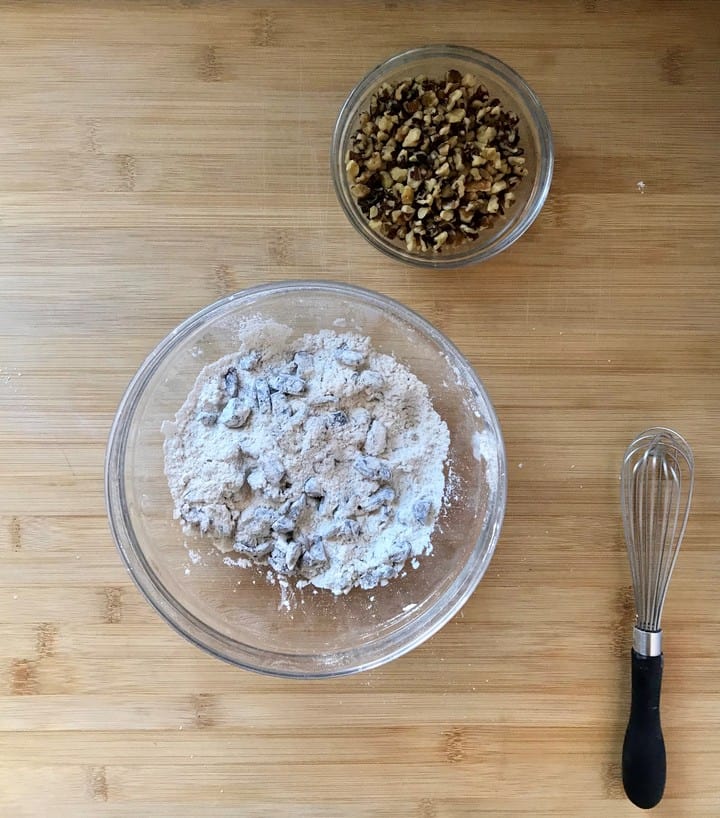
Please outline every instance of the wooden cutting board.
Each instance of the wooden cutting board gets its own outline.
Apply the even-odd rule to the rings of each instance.
[[[444,818],[535,815],[599,818],[637,814],[623,796],[618,763],[628,704],[628,651],[633,610],[618,505],[618,468],[624,448],[637,431],[654,424],[675,425],[696,447],[697,487],[693,513],[666,607],[663,718],[668,748],[668,785],[658,816],[720,816],[720,441],[720,309],[719,4],[712,2],[464,2],[306,3],[152,2],[28,2],[0,2],[0,815],[64,816]],[[504,427],[509,459],[509,501],[503,534],[488,574],[463,612],[428,643],[389,666],[356,677],[307,684],[269,679],[226,666],[188,645],[154,614],[125,574],[106,527],[101,484],[106,433],[125,385],[150,348],[187,315],[225,294],[255,283],[301,277],[344,280],[380,290],[418,310],[455,341],[486,382]],[[554,129],[558,160],[550,199],[530,233],[499,258],[458,272],[424,273],[385,260],[354,233],[336,203],[327,168],[333,120],[346,93],[367,70],[394,52],[433,40],[480,46],[516,67],[540,94]]]

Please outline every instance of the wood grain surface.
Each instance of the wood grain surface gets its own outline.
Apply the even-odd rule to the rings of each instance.
[[[308,818],[469,818],[473,816],[632,816],[619,779],[620,746],[627,713],[632,602],[619,513],[618,470],[624,447],[641,428],[671,424],[688,437],[697,456],[697,490],[690,524],[666,605],[663,717],[668,749],[668,784],[657,816],[720,816],[720,412],[720,68],[720,3],[635,1],[302,3],[284,2],[34,2],[0,2],[0,812],[4,816],[202,818],[301,816]],[[503,423],[509,458],[509,501],[503,534],[489,572],[463,612],[422,648],[382,669],[342,680],[302,683],[265,678],[224,665],[183,642],[145,603],[122,568],[106,526],[102,486],[104,446],[116,405],[129,379],[152,346],[187,315],[223,295],[258,282],[300,277],[336,279],[373,287],[417,309],[459,344],[485,381]],[[513,248],[488,263],[455,272],[425,273],[385,260],[354,233],[336,203],[327,168],[332,123],[345,94],[370,67],[398,50],[433,40],[481,47],[516,67],[540,94],[554,129],[557,159],[553,190],[537,223]]]

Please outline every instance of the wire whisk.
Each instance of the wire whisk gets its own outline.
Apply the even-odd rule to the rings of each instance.
[[[670,429],[653,428],[640,435],[630,446],[625,455],[621,479],[623,519],[637,614],[637,627],[643,631],[654,632],[660,631],[661,619],[667,589],[677,558],[687,522],[693,486],[694,461],[691,449],[682,437]]]
[[[622,512],[636,608],[636,621],[633,630],[631,712],[623,748],[623,781],[627,795],[638,807],[649,808],[658,803],[663,795],[666,772],[665,747],[660,723],[659,706],[663,664],[661,618],[668,586],[677,558],[689,515],[694,479],[694,463],[692,451],[686,441],[670,428],[651,428],[637,437],[626,451],[621,474],[621,492]]]

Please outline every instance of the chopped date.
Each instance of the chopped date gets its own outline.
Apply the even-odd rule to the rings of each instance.
[[[301,494],[297,499],[291,502],[287,511],[287,516],[292,520],[296,522],[302,512],[307,506],[306,494]]]
[[[360,524],[357,520],[350,518],[343,520],[339,527],[339,534],[343,537],[353,540],[357,539],[360,535],[362,529]]]
[[[415,502],[412,507],[412,514],[415,521],[423,525],[427,522],[427,519],[431,509],[431,502],[425,499],[422,499]]]
[[[271,405],[273,416],[280,417],[291,415],[292,411],[289,400],[285,394],[280,392],[273,392],[271,395]]]
[[[328,414],[328,426],[345,426],[348,422],[348,418],[347,414],[343,411],[336,411]]]
[[[358,380],[358,383],[360,387],[370,392],[382,389],[384,385],[384,378],[381,373],[373,370],[365,370],[360,373]]]
[[[286,550],[275,544],[275,546],[268,558],[268,563],[270,566],[276,573],[283,574],[287,573],[287,565]]]
[[[240,380],[237,369],[232,366],[225,374],[223,377],[223,387],[226,394],[229,398],[235,398],[238,396],[240,388]]]
[[[270,508],[266,506],[259,506],[254,511],[251,517],[246,520],[241,520],[238,524],[238,534],[253,538],[262,538],[266,536],[270,533],[271,527],[276,517],[276,513]]]
[[[206,411],[202,411],[198,413],[198,419],[203,426],[210,427],[216,425],[218,418],[218,413]]]
[[[409,542],[405,540],[401,540],[395,543],[395,546],[389,558],[391,563],[397,565],[403,565],[410,555],[411,551],[411,546]]]
[[[326,405],[327,404],[336,403],[340,400],[336,396],[327,394],[314,397],[309,400],[309,404],[312,406]]]
[[[313,374],[314,368],[314,360],[312,355],[305,351],[298,351],[293,358],[296,365],[296,373],[298,377],[306,380]]]
[[[255,491],[259,491],[263,489],[267,483],[265,474],[261,468],[256,468],[249,472],[246,479],[247,483],[251,490]]]
[[[324,496],[324,492],[317,478],[313,477],[309,477],[304,484],[304,491],[307,496],[320,499]]]
[[[389,482],[392,477],[392,472],[387,462],[376,457],[368,456],[358,456],[354,462],[354,468],[362,475],[367,478],[384,482]]]
[[[322,516],[332,516],[338,508],[339,504],[337,500],[325,495],[320,501],[318,508],[318,513]]]
[[[285,469],[281,461],[276,458],[269,458],[262,463],[262,469],[268,482],[272,485],[279,485],[285,474]]]
[[[237,535],[233,547],[235,551],[249,556],[255,558],[263,557],[269,554],[274,548],[274,541],[271,539],[257,539],[247,536],[244,532]]]
[[[360,577],[358,583],[361,588],[368,590],[380,585],[386,585],[388,581],[398,575],[399,569],[389,564],[384,564],[372,569],[368,571]]]
[[[372,494],[360,503],[360,507],[367,512],[372,512],[393,501],[395,497],[395,492],[390,486],[385,486]]]
[[[239,428],[245,425],[251,413],[251,409],[240,399],[235,397],[230,399],[219,416],[219,421],[229,428]]]
[[[256,350],[252,350],[239,358],[237,365],[241,370],[250,371],[254,370],[261,361],[261,356],[260,352]]]
[[[267,382],[270,388],[279,392],[290,395],[299,395],[306,391],[306,381],[296,375],[286,374],[279,374],[269,378]]]
[[[197,526],[202,534],[210,534],[215,537],[223,538],[232,536],[235,529],[235,521],[228,507],[223,504],[210,504],[200,507],[195,507],[186,503],[181,510],[181,517],[190,525]]]
[[[296,401],[291,403],[290,408],[292,412],[291,419],[291,425],[294,427],[302,423],[308,417],[308,408],[307,404]]]
[[[356,368],[360,366],[364,361],[366,357],[364,353],[346,348],[341,348],[335,351],[335,357],[337,361],[349,367]]]
[[[351,416],[354,426],[364,435],[366,434],[372,422],[372,418],[368,410],[361,406],[351,410]]]
[[[209,517],[206,511],[203,509],[191,506],[186,502],[181,509],[181,517],[186,523],[199,527],[202,533],[207,533],[209,525]]]
[[[272,525],[272,530],[278,533],[286,534],[292,532],[295,527],[295,520],[288,516],[282,516],[275,520]]]
[[[379,419],[373,420],[367,433],[364,448],[368,455],[377,456],[385,451],[387,443],[387,430],[384,424]]]
[[[255,393],[259,411],[263,413],[267,413],[271,411],[272,406],[271,401],[270,388],[267,381],[263,378],[258,378],[255,382]]]
[[[321,572],[327,564],[327,557],[322,539],[318,537],[309,548],[305,551],[300,559],[299,568],[301,574],[306,578],[310,578]]]
[[[288,545],[285,554],[285,560],[287,568],[290,572],[294,570],[303,552],[303,548],[300,542],[292,540],[288,542]]]

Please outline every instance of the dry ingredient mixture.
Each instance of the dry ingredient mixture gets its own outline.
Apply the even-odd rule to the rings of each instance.
[[[257,317],[241,328],[239,351],[204,367],[174,422],[165,422],[165,469],[177,517],[187,533],[205,534],[233,565],[267,564],[274,574],[301,587],[309,584],[341,594],[356,586],[367,590],[384,584],[402,572],[407,560],[417,567],[417,557],[433,550],[430,539],[443,499],[445,484],[444,466],[449,446],[449,429],[432,407],[426,386],[393,357],[373,351],[368,337],[326,330],[291,341],[288,327]]]
[[[394,83],[383,83],[371,100],[368,111],[360,113],[360,126],[352,138],[346,157],[346,171],[352,193],[373,230],[390,239],[403,239],[409,252],[439,252],[475,240],[482,231],[491,227],[516,198],[512,190],[527,172],[518,132],[519,117],[502,106],[472,74],[461,75],[458,70],[450,70],[443,81],[421,76]]]

